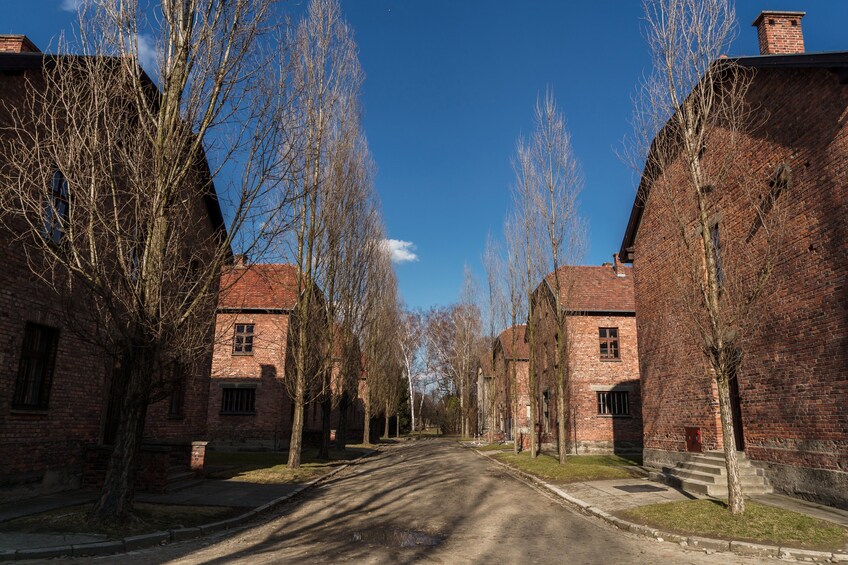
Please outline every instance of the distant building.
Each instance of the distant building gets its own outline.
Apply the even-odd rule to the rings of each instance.
[[[737,448],[764,470],[774,487],[787,493],[848,508],[848,258],[848,52],[805,53],[800,12],[764,12],[755,20],[762,55],[736,58],[735,62],[754,74],[746,95],[748,104],[768,120],[754,132],[744,135],[740,157],[766,187],[779,169],[787,175],[784,195],[791,201],[782,250],[773,273],[774,288],[769,292],[768,307],[751,336],[755,346],[746,349],[742,369],[730,388]],[[702,369],[702,353],[678,338],[673,331],[674,315],[664,308],[664,297],[674,290],[672,225],[652,202],[650,181],[643,177],[620,250],[623,260],[634,263],[645,430],[645,463],[655,467],[672,467],[699,451],[718,450],[723,447],[717,398],[712,376]],[[714,227],[723,241],[745,241],[756,220],[734,187],[720,186],[712,196],[721,208]],[[660,178],[681,174],[680,169],[671,166]]]
[[[496,395],[495,408],[499,414],[500,426],[495,430],[508,439],[513,439],[526,447],[529,443],[529,435],[531,431],[528,388],[529,349],[525,337],[526,325],[521,324],[507,328],[496,338],[493,349],[494,361],[494,386],[489,389],[489,393]]]
[[[222,274],[221,291],[216,320],[216,340],[213,359],[208,407],[208,436],[212,447],[220,449],[235,448],[283,449],[288,447],[291,438],[294,404],[285,384],[286,370],[293,370],[288,354],[290,321],[298,301],[296,266],[286,264],[246,264],[243,258],[238,258],[236,264]],[[320,439],[322,420],[320,403],[312,401],[304,407],[304,438],[309,443],[317,443]],[[363,412],[354,398],[350,398],[346,418],[348,437],[361,437]],[[330,419],[334,431],[338,428],[339,411],[337,398]],[[339,369],[336,363],[331,384],[333,388]]]
[[[566,449],[571,453],[639,451],[642,444],[642,423],[635,304],[633,294],[633,276],[630,268],[621,265],[616,254],[614,263],[601,266],[564,266],[559,269],[559,295],[554,291],[557,287],[553,273],[549,274],[536,289],[531,300],[531,314],[535,329],[535,346],[534,364],[539,425],[543,443],[556,444],[558,426],[556,370],[560,361],[556,350],[557,328],[555,316],[556,308],[565,314],[565,335],[570,353],[565,404]]]

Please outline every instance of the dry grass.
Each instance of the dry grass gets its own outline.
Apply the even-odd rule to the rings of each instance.
[[[838,525],[795,512],[746,500],[746,512],[741,515],[731,515],[724,501],[701,499],[651,505],[629,509],[621,512],[621,517],[654,527],[680,534],[747,541],[833,551],[845,548],[848,541],[848,530]]]
[[[1,524],[3,532],[48,533],[74,533],[99,534],[115,537],[144,534],[156,531],[196,526],[229,518],[241,514],[245,510],[226,507],[166,505],[146,503],[134,503],[134,517],[127,525],[91,523],[86,518],[93,504],[89,504],[72,506],[18,518]]]
[[[477,447],[476,449],[483,452],[492,451],[500,452],[501,451],[513,451],[514,448],[512,444],[493,443]]]
[[[300,469],[291,469],[287,466],[288,452],[207,452],[207,464],[213,467],[227,467],[207,474],[209,478],[264,484],[297,483],[307,482],[325,474],[334,468],[368,453],[372,451],[363,447],[350,446],[343,452],[331,451],[329,460],[317,459],[317,450],[313,449],[303,451]]]
[[[491,456],[511,466],[546,480],[558,483],[567,483],[594,480],[629,478],[641,475],[636,469],[637,461],[613,455],[572,455],[567,457],[565,464],[560,465],[556,458],[546,454],[541,454],[533,460],[527,451],[517,454],[510,453],[496,453]]]

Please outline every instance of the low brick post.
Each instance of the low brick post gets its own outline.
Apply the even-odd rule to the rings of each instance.
[[[191,470],[200,476],[204,476],[205,464],[205,455],[208,442],[206,441],[193,441],[191,445],[191,455],[190,464]]]

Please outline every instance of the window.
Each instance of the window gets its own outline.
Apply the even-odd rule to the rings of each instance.
[[[13,408],[32,409],[47,409],[49,394],[54,369],[59,330],[52,328],[28,322],[25,327],[20,364],[12,404]]]
[[[253,355],[254,328],[254,324],[236,324],[235,329],[233,345],[233,355]]]
[[[59,170],[52,175],[50,197],[45,207],[44,218],[44,236],[55,243],[59,243],[65,234],[66,225],[69,217],[69,196],[68,183],[64,176]]]
[[[607,391],[607,392],[597,392],[598,411],[598,415],[613,416],[626,416],[630,415],[629,408],[629,393],[626,391]]]
[[[221,414],[255,414],[255,388],[242,388],[228,387],[223,389]]]
[[[184,414],[185,386],[185,380],[186,376],[183,364],[178,362],[174,363],[172,378],[173,380],[171,392],[169,399],[169,412],[168,414],[170,418],[182,418]]]
[[[716,222],[710,229],[710,237],[712,246],[712,250],[715,263],[715,273],[719,289],[723,288],[724,278],[721,250],[721,244],[718,224]]]
[[[618,328],[599,328],[599,337],[600,359],[620,359],[619,351]]]

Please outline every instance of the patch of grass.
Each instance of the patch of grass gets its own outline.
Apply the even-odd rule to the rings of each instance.
[[[565,464],[561,465],[556,458],[546,454],[541,454],[534,459],[526,451],[517,455],[513,453],[494,453],[493,457],[514,467],[544,479],[559,483],[626,478],[631,478],[639,475],[635,468],[636,462],[632,460],[613,455],[572,455],[567,457]]]
[[[166,505],[146,503],[134,503],[134,519],[124,525],[110,524],[91,524],[86,517],[94,504],[89,503],[22,517],[3,523],[1,529],[5,532],[44,533],[74,533],[99,534],[115,537],[138,535],[163,530],[191,527],[226,519],[241,514],[245,510],[230,507]]]
[[[478,451],[507,451],[507,450],[511,451],[515,448],[510,444],[506,444],[495,443],[489,444],[477,447]]]
[[[848,529],[835,524],[795,512],[746,500],[746,512],[741,515],[730,515],[725,501],[702,499],[659,504],[638,507],[619,512],[620,517],[676,533],[724,539],[731,539],[823,550],[833,550],[844,549],[848,540]]]
[[[334,467],[342,465],[369,452],[367,448],[350,446],[344,451],[330,451],[330,460],[317,459],[317,449],[308,449],[303,451],[301,457],[301,468],[292,470],[287,466],[288,452],[228,452],[212,451],[207,454],[207,463],[212,467],[225,467],[206,474],[210,478],[265,484],[298,483],[310,481],[328,472]]]

